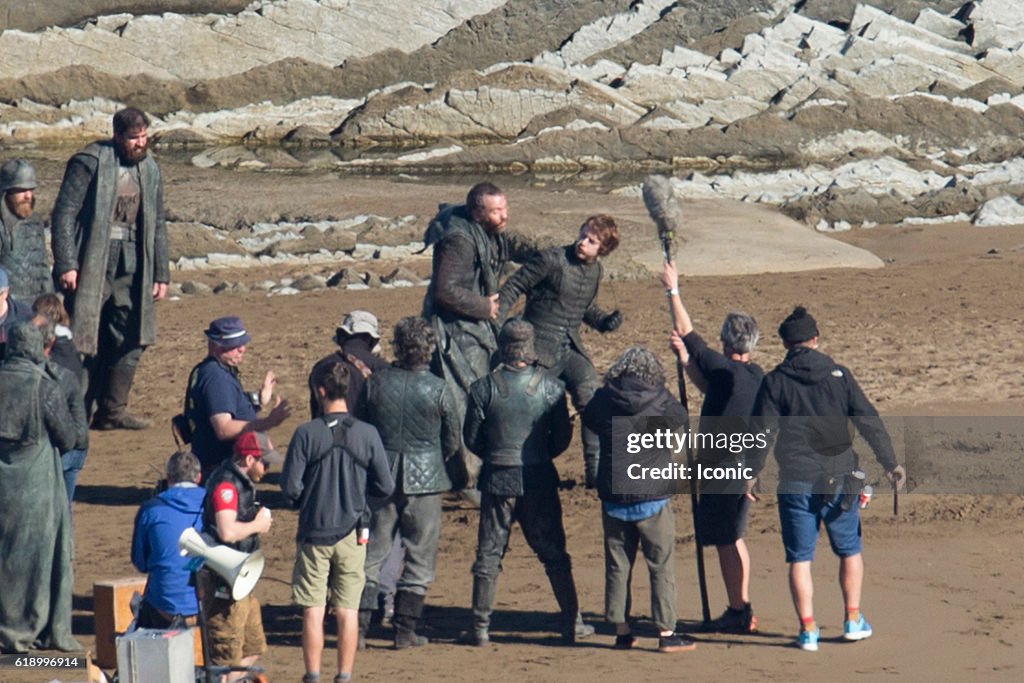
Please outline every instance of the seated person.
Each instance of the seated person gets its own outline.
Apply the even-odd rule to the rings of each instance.
[[[188,527],[202,530],[202,513],[205,490],[200,485],[200,464],[195,455],[188,451],[173,453],[167,463],[167,489],[141,506],[135,520],[131,552],[132,563],[140,571],[149,574],[137,621],[140,628],[169,628],[185,625],[194,625],[198,609],[195,591],[190,582],[189,559],[180,555],[178,545],[179,536]]]

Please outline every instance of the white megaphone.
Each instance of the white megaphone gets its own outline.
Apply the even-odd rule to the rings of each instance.
[[[204,534],[200,534],[190,526],[179,536],[178,545],[183,556],[198,557],[203,558],[208,566],[231,585],[232,598],[236,601],[244,599],[253,589],[261,576],[265,562],[261,549],[249,554],[221,545],[215,544],[212,538]]]

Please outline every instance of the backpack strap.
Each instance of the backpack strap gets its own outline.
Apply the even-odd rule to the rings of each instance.
[[[331,447],[327,452],[323,453],[315,460],[310,463],[310,465],[318,463],[325,458],[338,450],[345,452],[351,457],[354,462],[365,470],[369,470],[369,460],[366,456],[361,457],[353,453],[345,448],[346,435],[349,428],[355,423],[355,419],[350,415],[346,415],[342,418],[330,418],[326,416],[321,417],[325,424],[332,434],[332,443]]]
[[[342,355],[344,355],[345,360],[357,369],[365,380],[374,372],[361,360],[353,354],[346,352]]]
[[[190,372],[183,401],[182,413],[171,418],[172,435],[179,449],[192,442],[197,425],[191,417],[194,411],[194,402],[192,398],[192,393],[197,380],[198,369],[203,363],[199,363]]]

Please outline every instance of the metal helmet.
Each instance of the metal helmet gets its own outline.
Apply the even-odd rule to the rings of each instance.
[[[23,159],[11,159],[0,166],[0,195],[12,189],[28,190],[37,188],[37,178],[35,170],[29,162]]]

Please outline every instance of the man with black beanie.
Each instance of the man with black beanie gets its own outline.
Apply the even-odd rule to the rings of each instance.
[[[865,439],[890,480],[899,488],[905,480],[904,468],[898,464],[889,437],[876,412],[849,370],[819,351],[819,330],[815,320],[804,307],[796,307],[777,330],[788,352],[785,360],[766,376],[754,404],[755,427],[777,435],[774,451],[779,467],[778,504],[791,593],[801,628],[794,645],[805,651],[818,651],[819,630],[813,617],[813,586],[811,565],[820,524],[824,524],[834,553],[840,558],[840,582],[846,609],[843,638],[848,641],[864,640],[872,635],[871,627],[859,611],[864,568],[863,563],[859,507],[854,503],[862,476],[852,444],[850,420]],[[762,470],[767,452],[766,448],[749,452],[747,462],[755,476]]]

